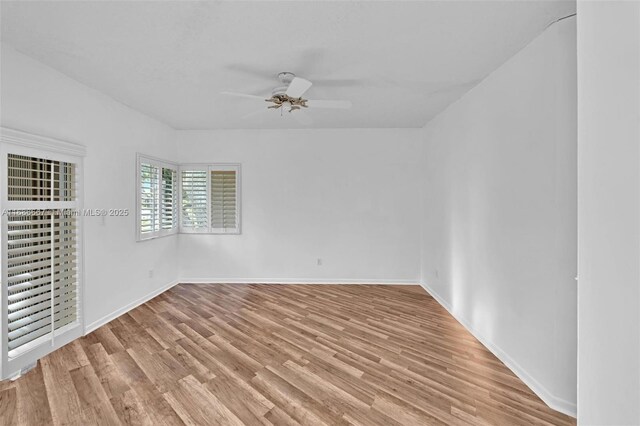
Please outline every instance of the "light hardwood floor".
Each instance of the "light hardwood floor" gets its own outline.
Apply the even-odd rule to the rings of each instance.
[[[32,425],[51,424],[160,424],[258,425],[320,424],[397,425],[475,424],[525,425],[536,424],[573,425],[576,420],[549,409],[509,370],[462,327],[432,298],[418,287],[350,285],[179,285],[106,325],[42,359],[36,368],[16,381],[0,383],[0,423]]]

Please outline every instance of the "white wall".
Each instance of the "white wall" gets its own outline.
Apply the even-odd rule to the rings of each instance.
[[[640,2],[612,2],[578,1],[578,174],[579,274],[578,315],[579,322],[578,349],[578,422],[583,425],[640,425],[640,82]]]
[[[85,217],[85,324],[89,326],[102,318],[159,289],[177,277],[177,239],[172,237],[138,243],[135,240],[135,155],[136,151],[166,158],[175,158],[174,132],[171,128],[122,105],[108,97],[77,82],[3,44],[1,52],[1,125],[7,127],[81,144],[87,147],[85,162],[85,208],[128,208],[132,214],[127,217],[107,217],[104,224],[100,218]],[[149,269],[154,269],[153,279],[149,277]]]
[[[575,414],[576,392],[576,178],[576,90],[575,17],[553,25],[425,127],[423,137],[423,228],[421,264],[423,285],[549,404],[558,410]]]
[[[180,235],[181,275],[185,280],[356,282],[417,282],[419,278],[419,201],[417,197],[418,171],[416,163],[419,129],[363,130],[278,130],[260,131],[234,130],[177,132],[179,160],[183,162],[238,162],[242,164],[242,235]],[[322,258],[322,266],[317,266],[317,258]]]

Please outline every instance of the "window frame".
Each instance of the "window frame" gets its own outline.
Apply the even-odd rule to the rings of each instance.
[[[87,151],[83,146],[55,139],[28,133],[0,126],[0,161],[4,164],[3,171],[0,175],[0,207],[2,211],[39,208],[44,209],[75,209],[82,213],[84,198],[84,157]],[[6,252],[8,244],[8,222],[3,215],[0,226],[1,298],[1,331],[0,348],[1,380],[14,377],[41,358],[84,334],[85,326],[84,305],[84,252],[83,248],[84,224],[83,214],[78,214],[76,218],[76,265],[77,269],[76,320],[52,332],[51,339],[36,339],[20,348],[15,356],[9,357],[9,349],[5,344],[5,338],[8,334],[8,297],[9,291],[7,282],[8,261]],[[74,201],[44,201],[45,205],[35,201],[25,201],[9,200],[7,188],[8,182],[8,154],[22,155],[50,160],[75,163],[76,197]]]
[[[186,163],[179,165],[179,213],[180,217],[179,224],[179,233],[184,234],[232,235],[242,235],[242,170],[240,163]],[[225,228],[212,228],[211,223],[211,171],[236,171],[236,201],[237,227],[231,230],[225,230]],[[182,171],[207,171],[207,228],[191,228],[183,226],[182,217],[183,213],[182,204],[183,200],[182,181]]]
[[[141,153],[136,153],[136,241],[138,242],[150,240],[176,234],[179,232],[181,209],[179,194],[180,192],[180,180],[179,164]],[[157,203],[159,218],[159,229],[157,230],[143,233],[141,229],[141,203],[142,199],[141,188],[141,163],[150,164],[158,169],[158,191],[159,191]],[[162,229],[163,218],[162,215],[163,211],[162,206],[163,200],[162,195],[163,169],[169,169],[175,171],[177,181],[173,185],[177,193],[174,197],[176,207],[174,210],[172,229]]]

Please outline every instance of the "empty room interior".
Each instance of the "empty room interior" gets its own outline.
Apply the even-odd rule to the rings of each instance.
[[[0,425],[640,425],[640,1],[338,1],[1,1],[0,6],[0,278],[1,286]]]

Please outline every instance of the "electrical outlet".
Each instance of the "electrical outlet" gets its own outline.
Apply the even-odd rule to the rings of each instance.
[[[154,274],[154,270],[152,269],[151,268],[148,272],[148,276],[149,278],[153,278]]]
[[[322,266],[323,261],[322,260],[321,258],[317,258],[317,266]]]
[[[437,268],[435,271],[435,277],[438,278],[439,278],[439,272]]]

